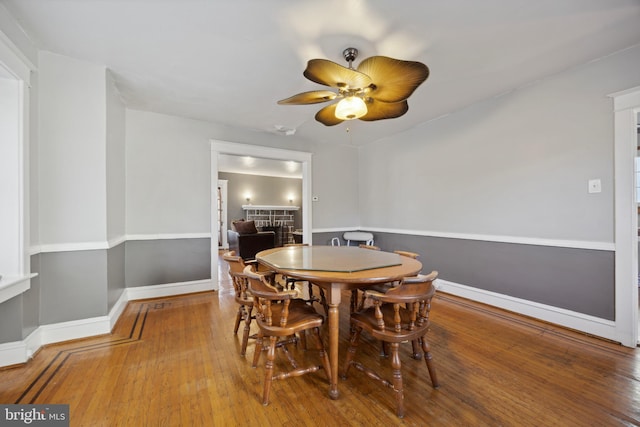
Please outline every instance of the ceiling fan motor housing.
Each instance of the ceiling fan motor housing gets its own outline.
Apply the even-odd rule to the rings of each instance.
[[[356,48],[348,47],[350,48],[346,48],[343,52],[343,56],[345,60],[349,63],[350,69],[351,67],[351,63],[357,58],[358,54],[358,50]]]

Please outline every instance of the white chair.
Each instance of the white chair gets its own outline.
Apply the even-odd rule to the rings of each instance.
[[[343,238],[346,242],[346,246],[350,246],[352,241],[356,242],[356,243],[360,242],[367,245],[374,245],[374,238],[373,234],[368,232],[353,231],[343,233]],[[340,238],[334,237],[331,242],[333,246],[340,246]]]

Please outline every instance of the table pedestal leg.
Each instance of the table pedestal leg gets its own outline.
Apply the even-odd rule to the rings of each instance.
[[[329,395],[331,399],[337,399],[339,396],[338,386],[339,348],[339,306],[341,299],[341,287],[339,283],[331,283],[331,284],[328,290],[328,307],[329,349],[329,355],[331,371],[331,377]]]
[[[329,354],[331,373],[331,379],[329,393],[330,399],[336,399],[339,397],[339,393],[337,385],[338,377],[339,351],[338,353],[339,341],[339,316],[338,305],[330,303],[328,313],[329,339]]]

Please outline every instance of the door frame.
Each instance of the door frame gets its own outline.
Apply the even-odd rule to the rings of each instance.
[[[220,223],[222,231],[226,230],[227,226],[228,217],[227,216],[228,211],[227,208],[227,189],[228,181],[217,179],[217,187],[220,188],[221,208],[221,219]],[[227,234],[219,230],[214,230],[220,234],[221,239],[219,248],[226,249],[228,248]],[[214,198],[213,200],[216,211],[218,206],[216,201]],[[216,220],[216,229],[218,228],[218,223]],[[216,193],[217,196],[217,190]]]
[[[637,206],[635,186],[635,158],[637,154],[637,114],[640,110],[640,86],[628,90],[611,94],[614,105],[614,199],[615,223],[614,230],[615,252],[615,326],[616,340],[628,347],[636,347],[638,343],[638,235]]]
[[[311,191],[312,187],[311,176],[311,163],[313,153],[231,142],[211,139],[210,143],[211,151],[211,189],[216,188],[218,180],[218,158],[220,154],[248,156],[278,160],[301,162],[303,179],[302,184],[302,211],[303,243],[311,243],[312,231]],[[218,278],[218,250],[217,239],[211,238],[211,276],[214,290],[219,289]],[[211,228],[213,237],[217,224],[217,219],[215,213],[217,206],[217,192],[210,191],[211,199]]]

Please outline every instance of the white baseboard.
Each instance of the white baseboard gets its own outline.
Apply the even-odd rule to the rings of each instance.
[[[22,341],[13,342],[0,344],[0,367],[26,363],[41,346],[49,344],[110,333],[113,327],[124,310],[129,301],[140,299],[155,298],[213,290],[212,279],[130,288],[124,289],[120,297],[108,315],[53,324],[41,325]]]
[[[436,283],[438,291],[469,299],[520,314],[603,338],[619,342],[617,338],[614,321],[604,319],[556,307],[517,298],[443,280],[437,278]]]
[[[142,299],[153,298],[200,292],[213,290],[213,282],[210,278],[205,280],[157,285],[131,288],[126,288],[125,291],[127,295],[127,301]]]
[[[17,342],[13,342],[0,344],[0,366],[8,366],[23,363],[27,360],[26,354],[28,353],[26,341],[19,341]]]

